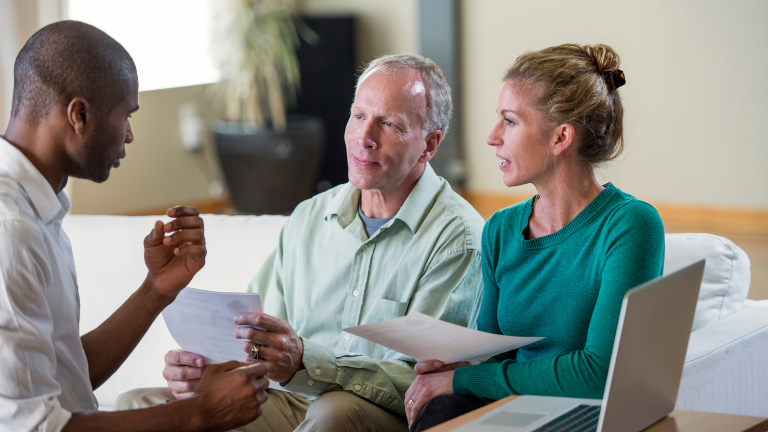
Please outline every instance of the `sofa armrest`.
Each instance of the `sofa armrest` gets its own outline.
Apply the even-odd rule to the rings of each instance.
[[[691,335],[677,401],[676,408],[683,409],[724,413],[768,417],[768,330],[768,307],[761,302],[753,306],[745,308],[728,317],[694,332]]]

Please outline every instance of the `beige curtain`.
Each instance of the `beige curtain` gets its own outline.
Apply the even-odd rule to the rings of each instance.
[[[13,65],[18,52],[29,37],[42,26],[62,18],[62,0],[0,0],[0,133],[5,131],[9,119],[13,86]]]

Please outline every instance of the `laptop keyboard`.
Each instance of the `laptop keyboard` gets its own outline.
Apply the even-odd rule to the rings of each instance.
[[[547,423],[531,432],[596,432],[601,406],[580,405]]]

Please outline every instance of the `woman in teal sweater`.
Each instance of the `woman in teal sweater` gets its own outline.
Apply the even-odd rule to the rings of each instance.
[[[662,274],[664,257],[664,229],[656,209],[609,184],[601,185],[594,174],[594,166],[618,157],[623,148],[623,110],[618,88],[625,83],[616,52],[606,45],[586,46],[567,44],[521,55],[506,72],[499,95],[497,111],[498,120],[487,140],[501,161],[499,166],[506,187],[532,183],[539,195],[494,214],[484,227],[482,245],[484,291],[478,326],[480,331],[519,336],[541,336],[545,339],[472,366],[461,364],[444,365],[436,361],[422,362],[416,365],[417,378],[406,394],[406,410],[412,431],[423,430],[508,395],[539,395],[602,398],[624,292]]]

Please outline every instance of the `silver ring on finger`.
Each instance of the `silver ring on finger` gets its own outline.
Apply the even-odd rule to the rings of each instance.
[[[254,345],[251,350],[251,359],[254,361],[258,360],[259,356],[259,347],[256,345]]]

